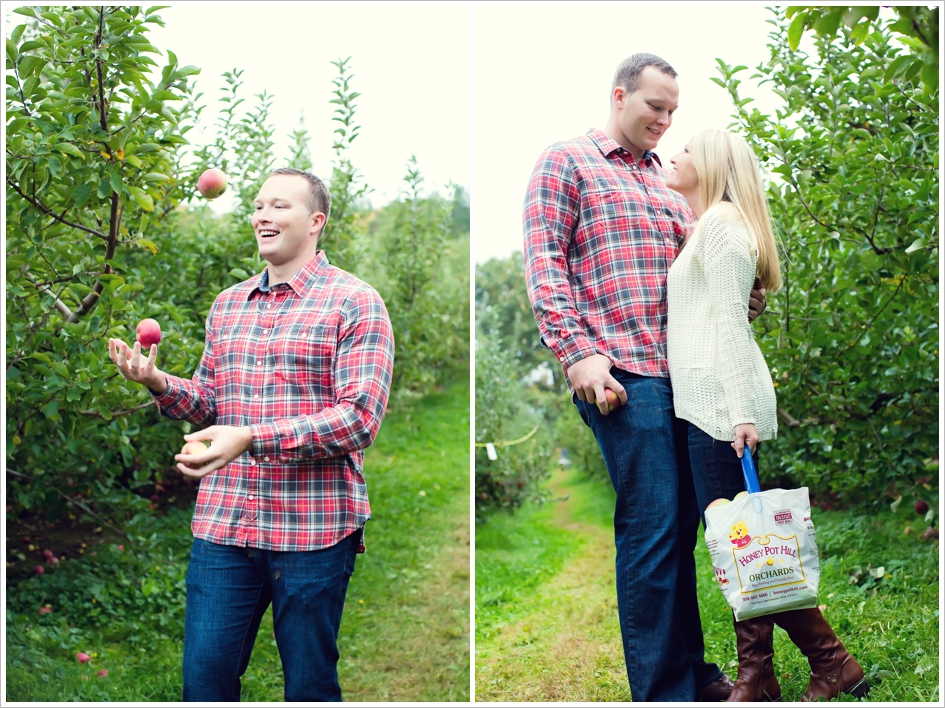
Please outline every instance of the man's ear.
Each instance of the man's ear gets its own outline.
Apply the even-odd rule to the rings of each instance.
[[[615,107],[619,109],[623,109],[623,103],[627,96],[628,95],[626,91],[623,87],[618,85],[613,89],[612,96]]]
[[[327,221],[327,218],[325,214],[321,212],[315,212],[310,215],[310,234],[318,236],[321,234]]]

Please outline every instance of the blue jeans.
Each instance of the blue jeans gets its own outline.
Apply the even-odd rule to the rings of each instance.
[[[625,387],[629,401],[603,417],[596,406],[576,401],[583,420],[592,429],[599,444],[617,496],[614,514],[618,611],[631,694],[634,701],[695,701],[697,690],[721,677],[719,666],[704,661],[704,645],[696,591],[695,549],[699,519],[686,445],[685,422],[675,418],[670,379],[637,375],[614,368],[610,372]]]
[[[688,449],[698,506],[704,527],[705,525],[704,512],[710,502],[723,497],[730,500],[737,494],[745,490],[745,486],[741,463],[730,441],[721,441],[713,438],[692,423],[686,422],[687,428]],[[758,469],[758,454],[761,444],[759,442],[752,457]]]
[[[275,636],[283,665],[286,701],[342,701],[337,672],[338,651],[336,644],[348,581],[353,571],[361,532],[355,532],[330,548],[312,551],[282,552],[217,544],[195,538],[186,580],[186,611],[183,668],[183,701],[240,701],[241,678],[247,667],[262,616],[272,603]]]

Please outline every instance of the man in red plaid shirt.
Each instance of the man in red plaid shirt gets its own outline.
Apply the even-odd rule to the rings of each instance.
[[[379,294],[367,284],[331,265],[316,245],[330,214],[330,195],[321,180],[311,174],[286,168],[272,172],[257,196],[252,221],[259,253],[269,263],[263,272],[222,292],[207,316],[205,350],[192,381],[168,375],[156,368],[157,344],[145,358],[137,342],[132,349],[119,340],[109,340],[109,354],[126,379],[147,385],[163,415],[209,427],[183,437],[211,444],[204,452],[176,455],[182,473],[202,479],[192,525],[195,538],[188,572],[184,657],[184,701],[239,701],[241,675],[245,672],[262,615],[272,603],[275,634],[284,668],[286,701],[341,701],[337,672],[337,637],[348,583],[357,553],[363,552],[363,527],[371,514],[362,470],[364,449],[374,441],[385,409],[392,375],[394,342],[389,318]]]
[[[733,684],[714,663],[706,663],[697,601],[694,550],[699,518],[689,464],[685,425],[675,418],[666,357],[666,281],[668,270],[695,220],[684,198],[665,186],[660,160],[653,151],[670,125],[679,100],[675,70],[653,54],[635,54],[618,66],[612,88],[611,111],[606,128],[548,147],[539,159],[530,182],[524,208],[525,256],[528,291],[543,342],[561,363],[581,416],[597,438],[616,492],[615,531],[618,608],[628,675],[633,701],[725,700]],[[613,410],[605,398],[608,388],[620,399]]]

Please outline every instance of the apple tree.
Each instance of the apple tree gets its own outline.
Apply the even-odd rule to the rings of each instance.
[[[748,68],[719,62],[721,78],[712,79],[727,90],[735,106],[733,127],[750,141],[771,178],[768,193],[773,222],[782,240],[784,285],[755,326],[777,387],[780,436],[763,452],[762,473],[769,481],[806,485],[825,503],[876,503],[884,497],[913,497],[919,485],[931,486],[937,481],[939,397],[939,124],[937,79],[915,55],[927,50],[893,36],[905,28],[902,19],[848,26],[835,20],[814,37],[815,53],[798,51],[797,33],[814,11],[790,21],[783,11],[775,11],[769,59],[756,67],[754,77],[770,85],[785,102],[772,116],[750,106],[751,98],[741,96],[739,74]]]

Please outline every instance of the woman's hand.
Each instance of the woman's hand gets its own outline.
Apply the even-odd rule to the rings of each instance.
[[[753,454],[759,440],[757,432],[754,424],[748,423],[735,426],[735,439],[732,446],[736,451],[739,458],[743,457],[743,452],[746,445]]]

